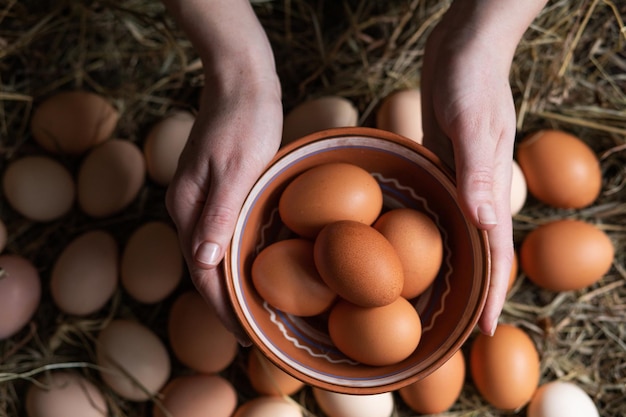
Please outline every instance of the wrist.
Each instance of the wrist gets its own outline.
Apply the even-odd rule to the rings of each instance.
[[[547,0],[456,0],[452,4],[442,20],[441,25],[449,44],[461,48],[467,48],[490,49],[501,55],[501,61],[511,63],[518,44],[524,34]]]
[[[248,85],[259,85],[266,83],[274,84],[277,80],[273,53],[267,36],[248,0],[163,0],[168,9],[181,26],[201,59],[207,81],[225,89],[235,88],[239,82]]]

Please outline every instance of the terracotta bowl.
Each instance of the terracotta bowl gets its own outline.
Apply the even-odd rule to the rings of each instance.
[[[459,349],[473,330],[483,309],[489,283],[490,260],[486,234],[470,224],[459,206],[453,176],[433,153],[415,142],[385,131],[368,128],[338,128],[319,132],[305,137],[281,149],[251,191],[244,204],[224,264],[229,296],[238,318],[254,344],[272,361],[286,372],[308,384],[328,390],[353,394],[371,394],[391,391],[424,377],[439,367]],[[269,244],[293,235],[282,223],[278,214],[278,200],[286,185],[299,174],[316,165],[337,161],[348,162],[363,167],[377,179],[383,191],[385,208],[408,207],[421,210],[429,214],[441,230],[444,246],[443,264],[435,282],[423,293],[411,301],[421,317],[423,330],[421,340],[413,354],[402,362],[387,366],[371,366],[358,363],[344,356],[330,341],[324,317],[302,318],[293,316],[273,308],[258,295],[251,280],[251,265],[256,255]]]

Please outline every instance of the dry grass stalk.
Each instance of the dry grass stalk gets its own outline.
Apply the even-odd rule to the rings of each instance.
[[[608,233],[617,248],[613,268],[600,282],[583,291],[555,294],[535,288],[521,275],[506,305],[501,321],[518,324],[530,334],[542,355],[542,382],[558,378],[576,382],[592,396],[603,417],[626,415],[626,151],[626,4],[612,0],[553,0],[537,18],[518,47],[511,74],[520,135],[544,126],[572,131],[588,143],[600,156],[604,177],[603,193],[594,205],[579,211],[551,209],[530,198],[522,212],[514,218],[516,243],[538,225],[557,218],[572,217],[592,221]],[[59,89],[86,88],[110,97],[123,114],[117,134],[140,145],[148,127],[172,108],[194,109],[203,80],[201,66],[189,44],[158,1],[134,0],[124,2],[67,0],[54,2],[4,0],[0,5],[0,166],[17,156],[39,151],[30,137],[28,121],[37,102]],[[449,3],[432,0],[392,1],[388,2],[277,0],[254,5],[276,51],[277,66],[283,82],[285,110],[309,98],[337,93],[352,100],[361,112],[361,124],[370,125],[379,101],[394,89],[418,85],[425,40]],[[15,416],[23,413],[22,399],[26,385],[40,374],[63,366],[77,369],[103,388],[113,416],[149,416],[152,404],[132,404],[119,399],[99,382],[94,364],[93,337],[112,316],[135,316],[163,333],[167,303],[154,307],[138,306],[120,292],[105,312],[85,320],[60,315],[46,295],[32,324],[17,335],[0,343],[0,415]],[[7,251],[23,254],[37,264],[43,278],[48,277],[56,256],[69,238],[92,227],[106,227],[123,240],[138,222],[151,218],[166,218],[162,189],[146,186],[137,202],[125,214],[95,223],[78,213],[51,224],[35,224],[17,216],[5,202],[0,202],[0,215],[10,229]],[[499,416],[468,383],[449,416]],[[245,380],[241,357],[223,375],[241,386],[241,399],[254,395]],[[312,415],[320,415],[308,389],[292,397]],[[414,415],[399,402],[394,416]],[[75,170],[77,160],[63,161]]]

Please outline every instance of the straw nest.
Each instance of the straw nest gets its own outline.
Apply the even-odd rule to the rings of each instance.
[[[555,210],[529,198],[523,210],[514,219],[516,243],[538,225],[556,218],[580,218],[595,223],[611,237],[617,252],[610,272],[598,283],[585,290],[555,294],[535,288],[520,274],[500,320],[521,326],[532,337],[541,355],[541,381],[560,379],[572,381],[582,387],[596,403],[602,416],[626,416],[626,54],[625,3],[613,0],[558,0],[550,2],[527,32],[516,53],[511,78],[518,115],[519,135],[540,127],[560,128],[578,135],[598,153],[604,178],[601,197],[590,207],[580,210]],[[2,166],[15,157],[35,151],[29,130],[29,119],[38,101],[56,90],[81,87],[109,97],[123,114],[116,134],[140,145],[148,127],[172,108],[194,109],[203,80],[200,63],[188,42],[157,1],[31,1],[3,0],[0,4],[0,154]],[[254,4],[275,48],[277,65],[283,83],[285,111],[308,98],[334,93],[352,100],[360,111],[362,125],[369,123],[380,100],[394,89],[418,85],[425,40],[447,7],[447,2],[431,0],[393,1],[386,2],[279,0]],[[166,305],[140,306],[118,293],[105,311],[86,320],[60,315],[45,292],[39,309],[30,324],[14,337],[0,342],[0,415],[15,416],[24,414],[22,399],[29,380],[43,371],[60,367],[76,367],[99,384],[94,368],[93,338],[96,332],[115,315],[130,311],[156,329],[164,329]],[[18,216],[1,198],[0,215],[9,228],[8,252],[21,254],[36,263],[45,282],[55,258],[71,236],[94,225],[79,213],[50,224],[32,223]],[[146,186],[138,199],[124,214],[98,223],[123,235],[144,218],[166,218],[162,189]],[[468,382],[449,416],[499,416]],[[150,405],[125,403],[103,387],[114,416],[149,415]],[[308,408],[308,415],[320,415],[307,389],[293,398]],[[238,360],[223,374],[237,384],[245,379]],[[397,417],[413,414],[398,401]],[[243,397],[251,394],[248,386],[239,393]]]

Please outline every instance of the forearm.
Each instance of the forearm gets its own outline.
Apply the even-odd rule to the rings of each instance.
[[[520,40],[532,22],[546,4],[548,0],[455,0],[444,18],[445,26],[467,42],[474,42],[495,50],[502,54],[503,61],[511,61]]]
[[[248,0],[162,0],[181,27],[200,56],[208,76],[217,78],[220,83],[237,82],[237,78],[245,77],[262,79],[275,77],[275,67],[273,55],[268,39]]]

